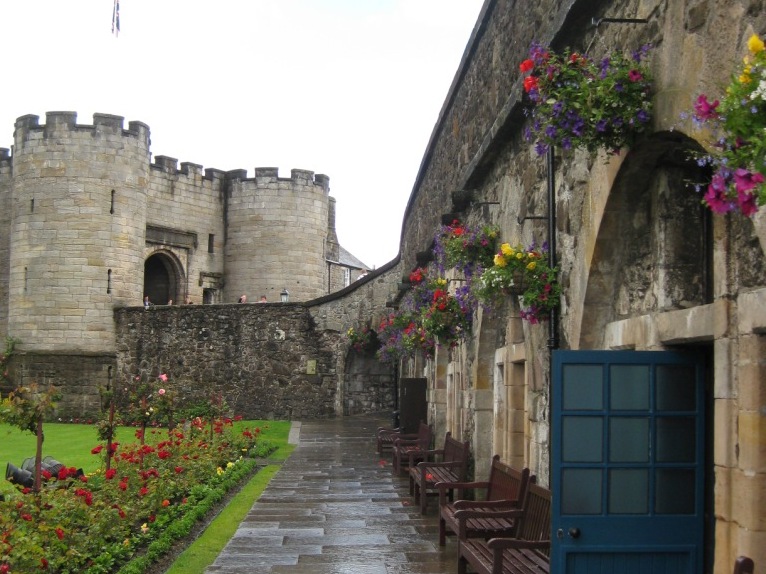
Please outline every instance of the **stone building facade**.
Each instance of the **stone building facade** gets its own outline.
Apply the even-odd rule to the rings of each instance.
[[[400,278],[424,263],[440,225],[457,217],[469,226],[496,225],[504,242],[527,245],[549,241],[554,247],[563,289],[560,312],[553,322],[531,325],[519,319],[519,302],[510,297],[504,310],[491,316],[478,312],[471,338],[455,350],[437,349],[434,358],[416,357],[401,365],[402,376],[428,378],[430,420],[439,435],[446,431],[470,441],[479,474],[495,453],[514,466],[529,466],[541,483],[560,488],[556,454],[565,440],[555,410],[553,358],[560,351],[672,351],[697,355],[704,378],[704,405],[697,402],[705,427],[694,436],[704,486],[695,491],[704,498],[703,536],[689,572],[730,572],[735,556],[744,554],[766,564],[766,324],[766,217],[762,208],[753,218],[714,215],[700,205],[701,197],[689,183],[709,178],[689,156],[700,147],[701,136],[684,116],[699,93],[717,94],[747,51],[748,37],[766,32],[766,15],[761,1],[653,0],[604,1],[552,0],[535,3],[486,0],[424,156],[405,215],[401,247]],[[568,47],[598,60],[611,50],[633,50],[651,43],[651,67],[655,83],[652,131],[616,156],[572,150],[541,158],[522,135],[525,126],[523,76],[519,69],[533,41],[560,50]],[[554,504],[560,504],[561,491],[554,491]],[[660,522],[647,521],[650,531]]]

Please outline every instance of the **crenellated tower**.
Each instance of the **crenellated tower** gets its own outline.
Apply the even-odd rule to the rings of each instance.
[[[131,121],[127,130],[123,129],[123,117],[94,113],[92,125],[77,125],[75,112],[47,112],[45,125],[40,125],[36,115],[21,116],[16,122],[12,163],[11,248],[9,266],[8,332],[21,341],[21,349],[43,351],[114,352],[113,308],[136,303],[136,293],[142,289],[144,232],[146,223],[146,193],[148,181],[150,133],[147,125]]]
[[[226,282],[225,292],[227,300],[235,300],[243,292],[254,298],[265,294],[270,302],[279,301],[280,292],[287,288],[291,301],[304,301],[327,294],[327,265],[325,249],[328,232],[329,195],[329,177],[306,170],[292,169],[290,178],[279,178],[277,168],[255,168],[255,178],[247,179],[244,169],[228,172],[230,183],[227,198],[227,221],[225,254]]]
[[[132,380],[131,373],[117,372],[115,309],[141,305],[146,294],[154,306],[183,303],[208,304],[235,303],[243,292],[254,302],[263,294],[276,303],[286,288],[293,303],[325,296],[335,285],[330,280],[339,249],[334,227],[334,201],[329,196],[329,177],[295,168],[288,179],[279,177],[277,168],[256,168],[254,177],[248,178],[246,170],[205,169],[200,165],[161,155],[151,159],[149,127],[131,120],[125,130],[123,117],[96,113],[92,125],[78,125],[76,112],[48,112],[42,125],[36,115],[21,116],[16,120],[13,149],[0,148],[0,336],[8,335],[19,340],[13,366],[13,384],[51,383],[66,389],[59,413],[94,413],[99,407],[98,387],[119,379]],[[141,369],[159,369],[161,365],[143,365]]]

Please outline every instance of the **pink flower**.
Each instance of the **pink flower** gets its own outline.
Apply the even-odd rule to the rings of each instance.
[[[166,391],[164,388],[160,388],[158,391],[158,394],[161,396],[165,395]]]
[[[165,374],[160,374],[158,378],[164,382],[167,382],[168,378],[169,377]]]
[[[756,200],[756,196],[750,192],[743,192],[738,190],[737,204],[742,214],[749,217],[755,214],[758,210],[758,206]]]
[[[732,210],[732,203],[726,195],[727,185],[724,175],[719,172],[714,175],[706,193],[703,199],[714,213],[722,214]]]
[[[734,179],[737,191],[740,192],[748,192],[758,185],[764,183],[764,176],[759,172],[754,173],[742,168],[738,168],[734,173]]]
[[[634,69],[629,71],[628,77],[631,82],[636,82],[640,81],[643,77],[640,71]]]
[[[706,96],[703,94],[698,97],[694,107],[697,117],[702,120],[717,118],[718,114],[716,110],[720,103],[719,100],[715,100],[712,103],[708,101]]]

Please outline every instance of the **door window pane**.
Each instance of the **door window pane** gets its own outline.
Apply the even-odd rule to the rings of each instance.
[[[649,410],[649,392],[650,370],[648,365],[611,365],[610,370],[610,408],[616,410]]]
[[[647,514],[649,510],[648,500],[649,476],[647,469],[614,469],[609,471],[608,503],[610,514]]]
[[[657,469],[656,474],[656,491],[655,512],[659,514],[693,514],[695,509],[695,473],[693,469]]]
[[[612,417],[609,422],[609,462],[649,462],[649,419],[643,418]]]
[[[562,418],[562,457],[564,462],[601,462],[603,458],[602,450],[603,436],[603,420],[599,417],[569,417]]]
[[[659,411],[696,411],[696,388],[695,371],[692,366],[678,365],[658,365],[656,369],[656,406]]]
[[[563,410],[599,410],[603,408],[603,367],[599,365],[564,365],[563,372]]]
[[[695,462],[695,452],[696,448],[695,419],[686,417],[682,418],[661,417],[657,419],[657,462]]]
[[[602,510],[602,478],[600,469],[563,469],[562,474],[562,514],[600,514]]]

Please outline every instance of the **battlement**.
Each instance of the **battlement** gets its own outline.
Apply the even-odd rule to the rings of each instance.
[[[290,178],[279,177],[279,169],[275,167],[256,167],[254,171],[254,178],[247,178],[247,170],[244,169],[232,170],[226,172],[227,177],[231,180],[254,181],[257,186],[280,182],[291,182],[297,185],[320,185],[326,193],[329,193],[329,176],[322,174],[315,174],[313,171],[300,169],[292,169]]]
[[[67,132],[73,133],[91,132],[95,136],[105,133],[116,133],[123,136],[138,139],[148,150],[150,143],[150,128],[142,122],[134,121],[129,122],[127,131],[124,127],[124,120],[122,116],[100,113],[93,114],[93,125],[77,124],[77,113],[69,111],[52,111],[46,113],[46,124],[39,124],[39,116],[30,114],[18,117],[15,123],[15,145],[18,150],[24,149],[26,141],[34,134],[42,132],[44,138],[55,136],[64,137]]]
[[[178,163],[179,159],[163,155],[154,156],[154,161],[150,166],[151,169],[164,172],[169,175],[177,175],[179,174],[189,176],[202,175],[203,178],[211,181],[224,179],[227,172],[219,169],[211,168],[205,168],[200,164],[189,162],[181,162],[179,170]]]

